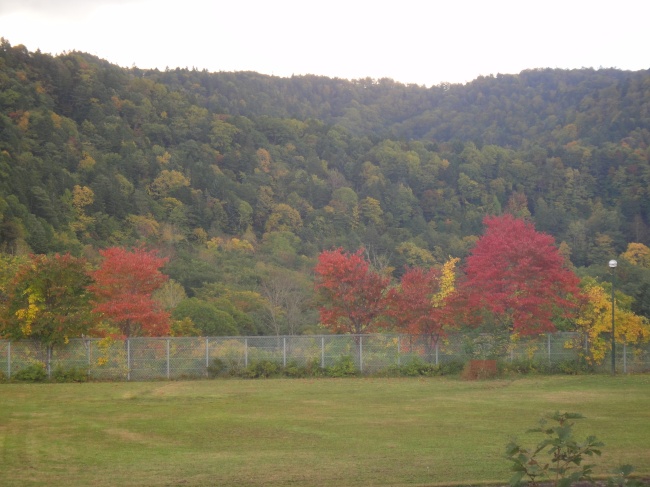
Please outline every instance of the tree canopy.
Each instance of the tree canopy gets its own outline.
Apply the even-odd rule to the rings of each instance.
[[[159,271],[167,259],[157,257],[156,252],[137,248],[131,251],[123,248],[112,247],[99,252],[103,258],[99,267],[90,274],[95,282],[88,287],[94,296],[94,312],[117,327],[124,336],[128,337],[141,335],[148,336],[162,336],[169,333],[169,314],[153,298],[152,294],[161,287],[168,277]]]
[[[352,256],[361,247],[372,270],[398,286],[406,268],[440,269],[451,255],[464,268],[482,234],[484,218],[510,213],[531,223],[538,232],[552,236],[567,264],[579,275],[607,281],[606,262],[625,253],[617,278],[619,289],[631,298],[630,312],[650,317],[650,274],[644,249],[650,244],[650,100],[647,95],[650,71],[533,69],[516,74],[480,77],[466,84],[445,84],[428,88],[381,79],[342,80],[316,76],[273,77],[250,72],[218,73],[186,69],[152,70],[120,67],[78,50],[53,56],[0,40],[0,253],[21,258],[30,254],[87,256],[91,268],[101,266],[101,249],[147,246],[169,259],[159,270],[183,288],[174,294],[216,303],[235,320],[237,333],[300,333],[319,329],[314,306],[313,270],[322,252],[337,248]],[[556,311],[528,304],[528,312],[544,312],[530,329],[547,330]],[[298,290],[287,285],[287,275],[301,284]],[[3,293],[9,281],[0,276]]]
[[[61,255],[57,254],[50,257],[43,255],[33,255],[28,262],[19,267],[8,289],[6,300],[0,301],[0,335],[16,340],[25,339],[36,339],[50,347],[66,343],[69,338],[80,336],[91,332],[95,323],[89,303],[91,296],[88,287],[92,281],[88,273],[87,265],[84,259],[75,258],[69,254]]]
[[[523,219],[518,219],[509,214],[484,218],[486,229],[470,253],[465,266],[465,279],[459,293],[464,313],[470,323],[485,324],[523,335],[555,331],[554,319],[565,317],[577,309],[580,300],[579,279],[560,253],[552,236],[536,231],[533,224]]]

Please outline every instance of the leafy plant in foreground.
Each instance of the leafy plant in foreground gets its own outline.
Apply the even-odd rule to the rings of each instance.
[[[597,440],[596,436],[589,436],[584,443],[578,443],[573,437],[574,420],[585,418],[580,413],[562,413],[556,412],[548,415],[540,421],[540,427],[527,431],[531,433],[542,433],[545,437],[535,448],[529,449],[522,446],[515,441],[510,442],[506,448],[507,457],[513,463],[511,468],[516,474],[510,479],[510,485],[514,487],[523,485],[525,477],[529,479],[531,485],[536,486],[541,481],[550,482],[557,487],[568,487],[575,482],[583,480],[591,480],[593,464],[583,464],[584,457],[600,456],[603,443]],[[555,422],[549,425],[548,420]]]

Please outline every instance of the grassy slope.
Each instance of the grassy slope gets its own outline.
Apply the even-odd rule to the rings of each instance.
[[[304,485],[319,486],[420,485],[455,483],[506,482],[510,475],[503,453],[505,445],[514,434],[532,445],[538,438],[523,434],[543,414],[554,410],[580,412],[588,417],[577,425],[579,439],[593,433],[606,444],[598,472],[605,473],[620,463],[632,463],[640,473],[650,474],[650,375],[548,377],[472,382],[444,379],[352,379],[164,382],[142,383],[36,384],[0,384],[0,485],[101,486],[235,485],[264,486]]]

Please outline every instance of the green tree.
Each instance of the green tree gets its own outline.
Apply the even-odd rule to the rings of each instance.
[[[199,331],[205,336],[233,336],[238,334],[237,326],[233,317],[226,312],[218,309],[215,305],[196,298],[188,298],[179,303],[172,313],[172,317],[177,320],[182,320],[188,317]]]
[[[87,262],[83,259],[74,257],[69,254],[61,255],[57,254],[50,257],[43,255],[33,255],[29,262],[21,266],[7,289],[7,296],[0,308],[0,334],[12,340],[29,339],[37,339],[49,348],[66,343],[69,338],[78,337],[91,331],[95,323],[91,310],[90,295],[87,289],[92,280],[88,273]]]

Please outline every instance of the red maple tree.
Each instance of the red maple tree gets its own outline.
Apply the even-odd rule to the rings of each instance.
[[[401,277],[400,285],[389,290],[386,296],[388,314],[394,321],[397,328],[403,332],[419,336],[423,340],[426,355],[430,356],[440,338],[446,336],[446,329],[445,310],[435,301],[436,294],[440,292],[440,273],[438,269],[410,268]]]
[[[318,262],[315,268],[316,280],[315,288],[318,293],[322,305],[319,309],[321,323],[336,333],[360,334],[373,332],[383,323],[382,319],[385,311],[384,295],[390,279],[372,270],[369,263],[364,257],[364,249],[360,249],[355,253],[348,253],[340,248],[334,250],[322,252],[318,258]]]
[[[575,309],[580,295],[579,279],[572,270],[567,267],[564,257],[560,254],[552,236],[536,231],[533,224],[508,214],[501,216],[489,216],[484,219],[486,230],[477,242],[466,262],[465,270],[466,280],[460,288],[457,303],[461,302],[467,321],[477,324],[489,321],[522,335],[527,335],[555,331],[553,319],[561,317],[569,317]]]
[[[103,260],[99,268],[91,273],[94,283],[88,288],[94,295],[94,312],[101,315],[117,326],[125,337],[141,335],[148,336],[162,336],[169,333],[170,317],[152,297],[152,293],[160,287],[169,277],[160,272],[160,268],[166,263],[168,259],[158,257],[156,252],[137,248],[131,251],[118,247],[112,247],[100,251]]]

